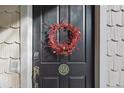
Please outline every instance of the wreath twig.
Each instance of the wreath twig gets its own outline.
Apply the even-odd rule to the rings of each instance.
[[[50,29],[48,33],[48,44],[49,46],[52,50],[54,54],[59,55],[66,55],[67,56],[72,54],[72,52],[76,46],[80,38],[80,29],[71,24],[63,22],[60,22],[60,24],[55,23],[55,24],[50,25],[50,28],[48,29]],[[69,38],[69,42],[67,41],[65,41],[61,43],[57,42],[57,36],[56,38],[57,31],[61,30],[60,31],[66,30],[70,32]]]

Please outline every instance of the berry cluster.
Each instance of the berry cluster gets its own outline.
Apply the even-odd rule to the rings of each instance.
[[[63,55],[67,56],[72,54],[72,52],[76,46],[80,38],[80,29],[71,24],[63,22],[59,24],[54,24],[50,25],[50,30],[48,34],[48,44],[49,46],[52,50],[54,54],[59,55]],[[57,31],[64,31],[65,30],[70,32],[69,37],[69,41],[65,41],[61,43],[57,42],[57,38],[56,37]]]

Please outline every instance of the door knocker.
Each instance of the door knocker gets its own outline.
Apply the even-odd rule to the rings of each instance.
[[[68,74],[69,72],[69,66],[66,64],[61,64],[58,69],[59,73],[60,74],[64,76]]]

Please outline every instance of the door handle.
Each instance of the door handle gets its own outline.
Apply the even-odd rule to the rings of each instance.
[[[37,88],[38,87],[38,83],[39,71],[40,71],[38,66],[34,66],[33,69],[33,80],[34,88]]]

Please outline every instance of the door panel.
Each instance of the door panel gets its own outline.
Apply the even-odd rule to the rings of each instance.
[[[47,48],[46,44],[47,40],[46,36],[47,37],[46,31],[47,33],[48,31],[48,27],[47,27],[43,24],[50,24],[58,22],[57,21],[57,7],[53,6],[48,6],[50,7],[45,6],[42,8],[41,6],[41,13],[42,11],[41,16],[41,20],[40,18],[41,22],[41,31],[40,29],[41,33],[40,37],[41,35],[40,39],[42,43],[43,41],[43,44],[41,44],[41,48],[42,52],[41,51],[42,54],[40,58],[42,58],[42,62],[53,62],[57,61],[57,57],[51,54],[51,51]],[[50,12],[49,10],[50,8]],[[42,35],[43,34],[45,35]]]
[[[81,76],[79,77],[69,77],[69,87],[72,88],[80,88],[84,87],[85,89],[86,85],[86,81],[85,83],[86,79],[85,81],[85,76]]]
[[[42,87],[45,88],[59,88],[59,77],[44,77],[41,83],[42,83]]]
[[[93,6],[68,6],[64,5],[66,6],[33,6],[33,29],[34,27],[33,51],[34,55],[33,56],[33,64],[34,66],[38,66],[40,70],[40,73],[37,80],[38,84],[38,87],[49,88],[55,87],[64,88],[77,88],[94,87],[94,75],[93,46],[93,23]],[[48,25],[50,25],[54,23],[59,23],[64,20],[66,22],[73,24],[79,28],[80,28],[81,34],[81,38],[71,56],[56,56],[56,55],[52,53],[51,49],[49,49],[47,44],[48,40],[47,37],[47,33],[49,30]],[[57,41],[61,43],[62,41],[67,40],[70,33],[67,32],[63,33],[59,30],[57,33]],[[59,73],[58,69],[61,64],[66,64],[69,68],[69,72],[68,74],[64,76]]]
[[[81,36],[81,38],[77,46],[78,49],[79,47],[79,50],[75,49],[73,53],[70,57],[70,61],[73,62],[77,62],[75,61],[81,62],[85,61],[85,30],[82,29],[85,29],[85,14],[84,16],[85,12],[85,7],[83,6],[71,6],[70,9],[70,23],[74,24],[75,25],[80,28],[80,30],[83,36]]]

